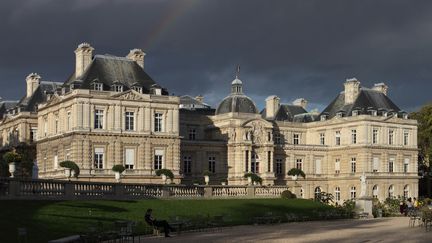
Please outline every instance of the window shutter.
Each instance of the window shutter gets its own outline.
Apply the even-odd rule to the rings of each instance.
[[[375,157],[374,159],[373,157],[373,170],[375,171],[379,171],[379,159]]]
[[[335,164],[335,169],[336,171],[340,171],[340,161],[336,161]]]
[[[316,161],[315,174],[321,174],[321,159],[317,159]]]

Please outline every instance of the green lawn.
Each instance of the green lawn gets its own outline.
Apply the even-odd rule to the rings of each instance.
[[[101,222],[105,229],[113,228],[113,221],[120,220],[143,221],[143,217],[147,208],[153,208],[155,219],[167,219],[174,216],[181,216],[187,218],[191,218],[197,215],[209,216],[220,215],[228,215],[230,219],[229,225],[251,224],[253,216],[260,216],[268,212],[285,217],[285,213],[293,213],[311,215],[319,211],[325,211],[333,208],[320,204],[310,200],[296,199],[289,200],[285,199],[231,199],[229,200],[147,200],[125,201],[63,201],[59,202],[49,201],[0,201],[1,208],[0,215],[0,242],[17,242],[17,227],[27,227],[29,242],[43,242],[65,236],[75,234],[85,233],[89,227]],[[140,227],[144,227],[143,222]]]

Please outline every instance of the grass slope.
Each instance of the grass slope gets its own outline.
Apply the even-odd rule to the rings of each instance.
[[[49,201],[0,201],[1,208],[0,215],[0,242],[17,242],[17,227],[24,227],[28,228],[28,236],[29,242],[44,242],[69,235],[87,232],[90,226],[96,226],[100,221],[106,229],[112,228],[114,221],[121,220],[143,221],[143,217],[147,208],[153,208],[155,219],[167,219],[174,216],[191,217],[198,215],[210,216],[219,215],[229,215],[231,225],[250,224],[254,216],[260,216],[268,212],[283,216],[288,212],[310,215],[315,211],[324,211],[332,208],[309,200],[297,199],[290,200],[284,199],[229,199],[227,200],[148,200],[126,201],[63,201],[59,202]]]

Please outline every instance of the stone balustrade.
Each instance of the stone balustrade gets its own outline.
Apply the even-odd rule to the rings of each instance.
[[[229,185],[223,186],[199,186],[176,185],[140,184],[116,183],[84,182],[80,181],[48,180],[26,180],[10,178],[0,178],[0,199],[47,200],[81,200],[97,199],[120,200],[143,199],[150,199],[154,198],[163,199],[177,199],[200,198],[204,199],[219,198],[278,198],[284,190],[288,190],[288,186],[233,186]]]

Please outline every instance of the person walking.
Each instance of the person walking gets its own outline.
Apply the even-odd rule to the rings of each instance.
[[[153,219],[152,212],[153,211],[150,207],[149,209],[147,209],[145,216],[145,221],[150,225],[154,227],[163,227],[164,229],[164,230],[165,237],[170,237],[169,233],[171,232],[169,231],[175,231],[175,229],[170,226],[166,220],[156,220],[154,217]]]

